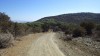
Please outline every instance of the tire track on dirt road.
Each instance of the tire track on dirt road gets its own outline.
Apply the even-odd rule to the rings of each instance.
[[[38,38],[38,39],[33,42],[27,54],[27,56],[65,56],[59,49],[57,45],[54,43],[53,38],[54,36],[55,38],[55,33],[47,33],[45,34],[44,34]]]

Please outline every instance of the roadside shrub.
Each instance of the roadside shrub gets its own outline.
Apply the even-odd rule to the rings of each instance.
[[[13,42],[14,38],[12,34],[8,33],[9,34],[5,33],[6,34],[2,33],[4,34],[0,34],[0,48],[5,48],[10,46]]]
[[[72,35],[73,33],[73,37],[79,37],[84,36],[85,30],[82,28],[77,28],[74,30],[73,31]]]

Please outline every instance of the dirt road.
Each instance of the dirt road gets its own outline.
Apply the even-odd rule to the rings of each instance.
[[[58,46],[54,43],[53,38],[54,36],[55,38],[55,33],[46,33],[48,34],[44,34],[41,36],[35,41],[34,41],[30,47],[30,50],[29,48],[28,52],[26,56],[64,56],[64,54],[59,50]]]
[[[14,43],[14,47],[13,45],[12,47],[0,50],[0,56],[65,56],[59,49],[57,45],[56,43],[55,45],[54,39],[55,41],[54,37],[56,37],[56,33],[52,33],[50,32],[48,33],[44,33],[30,34],[21,38],[21,41],[17,41]]]

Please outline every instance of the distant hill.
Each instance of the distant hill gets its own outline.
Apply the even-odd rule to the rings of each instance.
[[[42,18],[39,20],[37,21],[46,21],[53,20],[61,22],[72,23],[79,23],[85,21],[91,21],[96,23],[100,23],[100,13],[87,13],[81,12],[83,13],[73,13],[65,14],[54,16],[46,17]]]

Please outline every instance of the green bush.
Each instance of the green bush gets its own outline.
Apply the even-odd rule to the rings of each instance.
[[[82,27],[86,30],[86,35],[90,35],[94,32],[91,31],[95,28],[95,23],[91,22],[83,22],[79,25]]]
[[[72,35],[73,33],[73,37],[80,37],[84,36],[85,30],[82,28],[77,28],[74,30],[73,31]]]

